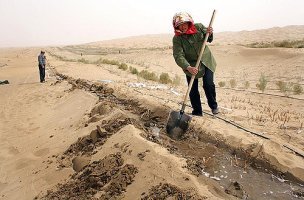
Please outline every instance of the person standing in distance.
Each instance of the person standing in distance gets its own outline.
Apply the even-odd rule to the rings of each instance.
[[[46,61],[45,52],[43,51],[41,51],[40,55],[38,57],[38,64],[39,68],[40,80],[41,83],[45,82],[45,71]]]
[[[179,12],[174,15],[173,20],[173,26],[175,34],[173,38],[173,56],[177,65],[182,68],[182,69],[186,75],[187,82],[189,83],[192,75],[196,75],[189,95],[191,104],[193,109],[192,113],[193,115],[202,116],[203,114],[199,91],[198,88],[198,79],[201,78],[203,79],[203,89],[204,89],[208,104],[211,109],[212,113],[215,115],[219,113],[218,105],[216,99],[216,94],[214,80],[214,74],[216,66],[216,61],[207,45],[206,46],[200,63],[199,70],[195,67],[204,39],[207,32],[210,34],[207,40],[210,44],[213,40],[213,28],[211,27],[206,28],[205,26],[200,23],[194,24],[192,17],[188,13],[184,12]]]

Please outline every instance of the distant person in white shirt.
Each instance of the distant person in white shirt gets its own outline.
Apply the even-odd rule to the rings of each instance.
[[[46,61],[45,52],[43,51],[41,51],[40,55],[38,57],[39,69],[40,77],[40,81],[41,83],[45,82],[45,69]]]

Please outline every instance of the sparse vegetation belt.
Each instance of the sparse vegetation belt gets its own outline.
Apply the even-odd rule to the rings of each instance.
[[[117,66],[120,70],[127,71],[132,74],[142,78],[146,80],[148,80],[161,83],[162,84],[168,84],[179,85],[181,81],[180,77],[176,75],[175,77],[171,78],[168,73],[162,73],[159,75],[153,72],[149,71],[145,69],[140,71],[135,67],[127,65],[126,63],[120,62],[116,60],[113,60],[101,58],[97,60],[93,61],[88,60],[83,58],[77,60],[75,59],[71,59],[61,56],[49,51],[48,54],[59,60],[66,62],[77,62],[85,64],[93,64],[98,66],[102,64],[113,65]]]
[[[266,89],[269,82],[275,82],[276,87],[277,85],[277,90],[283,93],[285,97],[290,95],[292,93],[295,95],[299,95],[303,93],[303,88],[301,83],[297,82],[297,83],[281,81],[282,80],[276,81],[272,81],[267,78],[262,72],[260,76],[260,77],[257,84],[256,83],[256,88],[264,93]],[[237,83],[236,79],[233,78],[229,80],[230,87],[234,89],[236,88],[237,84]],[[249,89],[250,85],[250,84],[249,80],[247,80],[243,83],[243,87],[247,90],[246,91]],[[224,81],[219,81],[218,84],[220,88],[225,88],[226,84],[226,82]],[[274,89],[269,89],[272,90],[276,90]]]
[[[294,97],[283,95],[274,94],[266,93],[258,92],[250,91],[242,89],[231,88],[221,87],[219,88],[229,90],[239,91],[243,91],[249,93],[262,95],[273,96],[284,98],[287,98],[297,100],[304,101],[304,99]]]
[[[245,45],[246,47],[255,48],[273,48],[277,47],[278,48],[304,48],[304,39],[300,40],[285,40],[281,41],[263,42],[257,42]]]

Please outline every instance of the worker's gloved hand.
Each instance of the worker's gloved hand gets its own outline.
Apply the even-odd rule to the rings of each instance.
[[[198,69],[194,67],[188,66],[187,69],[192,75],[196,75],[198,73]]]

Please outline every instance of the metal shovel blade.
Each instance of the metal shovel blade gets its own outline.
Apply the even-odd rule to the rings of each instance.
[[[191,116],[188,115],[180,111],[171,111],[169,116],[168,119],[166,129],[167,133],[171,138],[176,139],[180,139],[181,137],[187,130],[191,121]]]

